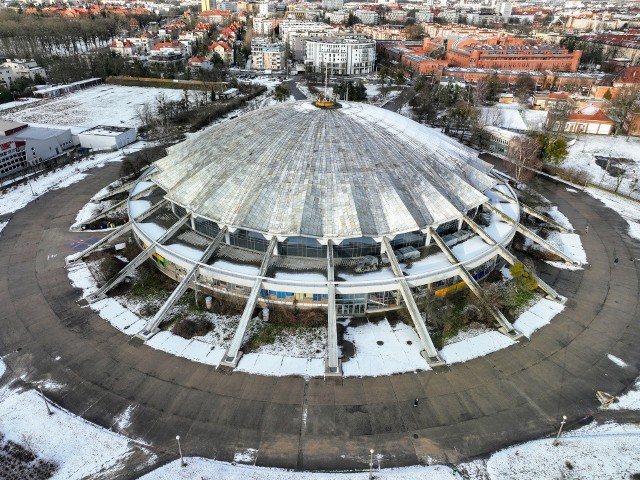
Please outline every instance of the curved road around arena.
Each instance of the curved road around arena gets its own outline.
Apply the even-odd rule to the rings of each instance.
[[[49,192],[14,215],[0,237],[0,353],[14,375],[32,380],[48,379],[65,387],[47,394],[53,401],[90,421],[108,428],[114,426],[114,418],[135,404],[125,435],[154,444],[162,462],[175,457],[175,435],[180,433],[184,453],[231,461],[236,450],[257,449],[257,465],[313,470],[367,468],[370,447],[383,456],[382,467],[434,462],[457,462],[465,458],[482,455],[512,443],[551,434],[563,414],[569,417],[569,425],[597,412],[596,390],[617,394],[629,386],[638,375],[640,356],[639,266],[629,259],[640,257],[640,246],[626,235],[627,226],[620,216],[584,193],[575,193],[545,180],[537,180],[538,187],[570,220],[579,233],[589,224],[590,232],[582,237],[590,265],[581,271],[559,270],[542,263],[539,274],[569,299],[566,309],[531,339],[481,358],[441,370],[373,378],[349,378],[333,380],[256,376],[238,372],[230,374],[132,342],[89,309],[76,305],[80,292],[70,287],[63,260],[92,234],[71,234],[68,229],[78,211],[94,193],[116,178],[119,164],[108,164],[81,182],[64,189]],[[623,359],[630,366],[620,367],[608,358],[608,353]],[[613,267],[615,256],[621,261]]]

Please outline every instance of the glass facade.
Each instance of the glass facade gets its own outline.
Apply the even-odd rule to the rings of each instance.
[[[261,252],[266,252],[270,243],[270,241],[266,239],[261,234],[241,229],[239,229],[230,234],[230,245]]]
[[[220,231],[220,229],[216,223],[202,218],[196,217],[195,220],[195,230],[211,238],[215,238]]]
[[[334,245],[334,252],[333,250],[334,257],[341,258],[353,258],[362,257],[368,255],[380,255],[381,250],[380,248],[380,244],[370,237],[360,237],[362,238],[344,240],[340,245]]]
[[[425,246],[426,238],[426,234],[419,232],[414,232],[401,234],[397,235],[394,239],[390,241],[391,246],[395,249],[411,246],[418,249]]]
[[[278,251],[280,255],[295,256],[315,258],[326,258],[327,254],[327,246],[319,243],[317,239],[304,237],[288,237],[287,240],[278,244]]]
[[[453,220],[448,222],[444,223],[437,227],[436,232],[440,237],[459,231],[459,220]]]

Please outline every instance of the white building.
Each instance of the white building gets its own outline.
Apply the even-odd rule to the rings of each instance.
[[[63,154],[67,150],[74,146],[70,129],[59,129],[39,127],[32,127],[25,123],[0,120],[0,177],[11,175],[24,169]]]
[[[285,49],[284,44],[280,42],[272,43],[267,42],[264,38],[254,38],[251,43],[252,57],[252,68],[258,70],[282,70],[285,66]]]
[[[346,11],[342,10],[338,10],[338,11],[327,12],[327,13],[324,18],[328,18],[331,24],[343,24],[347,22],[348,18],[348,14]]]
[[[275,12],[275,4],[268,2],[261,2],[259,3],[258,4],[258,14],[263,16],[267,16],[271,13]]]
[[[359,19],[362,24],[371,25],[379,23],[379,16],[378,12],[370,10],[365,10],[359,9],[354,11],[354,15]]]
[[[496,13],[500,15],[506,20],[511,16],[512,10],[512,2],[508,0],[501,0],[497,2],[496,7]]]
[[[111,42],[110,51],[120,55],[124,57],[131,57],[137,53],[137,49],[129,40],[116,39]]]
[[[280,33],[281,37],[285,42],[289,42],[291,48],[290,37],[293,33],[299,34],[306,34],[315,33],[317,34],[330,32],[334,29],[325,23],[319,22],[302,22],[294,20],[285,20],[280,25]]]
[[[325,10],[333,11],[334,10],[340,10],[343,8],[344,4],[344,0],[322,0],[322,8]]]
[[[136,128],[113,126],[104,126],[100,125],[81,132],[74,136],[74,140],[83,148],[94,150],[116,150],[121,148],[136,141]]]
[[[305,43],[305,65],[317,72],[321,72],[328,68],[331,75],[355,75],[371,73],[374,69],[376,56],[375,47],[375,41],[364,38],[322,38],[317,37],[308,39]]]
[[[44,69],[36,64],[35,60],[16,59],[7,59],[4,63],[0,64],[0,83],[4,83],[8,87],[19,78],[29,78],[33,81],[38,73],[42,79],[46,79],[46,73]]]
[[[415,13],[415,19],[416,23],[429,22],[433,22],[433,14],[431,11],[427,10],[417,10]]]
[[[276,23],[276,19],[261,17],[252,17],[253,27],[253,34],[256,35],[269,36],[273,31]]]

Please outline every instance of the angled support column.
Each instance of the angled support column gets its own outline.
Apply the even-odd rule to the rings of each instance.
[[[325,376],[342,376],[341,365],[338,353],[337,328],[337,322],[335,298],[335,285],[333,257],[333,243],[329,239],[327,247],[327,267],[328,289],[328,320],[327,357],[325,363]]]
[[[519,205],[522,210],[527,213],[550,225],[564,233],[571,233],[571,231],[550,217],[545,215],[541,213],[521,202],[520,201]],[[502,198],[506,200],[511,202],[515,202],[515,199],[496,189],[492,189],[492,193],[493,192],[498,195]]]
[[[133,187],[137,181],[137,180],[129,181],[114,189],[100,196],[93,199],[93,201],[99,202],[106,199],[118,194],[129,191]]]
[[[142,222],[156,212],[162,208],[167,205],[168,201],[164,199],[152,206],[147,210],[142,213],[136,217],[135,218],[137,222]]]
[[[515,226],[518,232],[525,236],[544,248],[559,256],[566,262],[572,265],[578,265],[578,263],[549,243],[517,222],[488,202],[484,204],[487,208],[502,218],[505,222]]]
[[[469,288],[477,297],[481,297],[481,288],[477,282],[463,264],[457,258],[434,229],[430,229],[435,242],[448,259],[451,264],[458,266],[458,274]],[[513,339],[521,338],[522,334],[516,331],[512,325],[501,312],[501,311],[494,307],[489,309],[489,311],[500,326],[499,331]]]
[[[135,200],[143,197],[147,195],[158,187],[156,184],[152,184],[134,195],[131,196],[130,199]]]
[[[68,257],[66,260],[66,266],[70,266],[84,258],[94,251],[106,244],[111,240],[115,239],[131,230],[133,222],[129,221],[115,229],[98,241],[81,252]]]
[[[147,340],[153,336],[158,331],[158,327],[175,304],[182,296],[190,285],[197,277],[201,263],[207,263],[218,247],[223,238],[227,227],[225,226],[220,231],[204,252],[198,262],[188,271],[183,279],[151,320],[146,324],[144,328],[137,336],[143,340]]]
[[[274,235],[262,260],[260,270],[256,278],[242,315],[234,337],[221,362],[220,366],[232,368],[236,367],[242,355],[240,350],[245,332],[254,309],[262,284],[262,279],[266,273],[272,256],[277,243],[277,239]]]
[[[118,284],[132,271],[141,265],[145,261],[152,256],[155,251],[157,245],[169,238],[179,230],[189,219],[189,214],[187,214],[166,231],[163,234],[159,239],[153,242],[148,246],[130,262],[114,277],[106,283],[95,292],[85,297],[88,303],[92,303],[104,297],[107,292]]]
[[[507,261],[512,266],[520,261],[507,249],[503,246],[497,243],[487,232],[474,222],[471,218],[464,216],[464,220],[487,244],[496,246],[499,251],[499,255]],[[534,273],[532,272],[528,272],[531,273],[541,289],[554,299],[560,303],[564,303],[567,299],[559,294],[551,287],[547,284]]]
[[[424,349],[422,353],[429,365],[433,367],[446,364],[440,357],[431,339],[424,320],[415,301],[414,297],[394,254],[393,249],[387,237],[383,237],[382,242],[388,258],[389,258],[394,275],[398,278],[400,292],[404,300]]]

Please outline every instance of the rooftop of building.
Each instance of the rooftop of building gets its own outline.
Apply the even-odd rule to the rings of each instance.
[[[123,133],[132,129],[132,127],[112,126],[99,125],[88,129],[81,132],[83,134],[89,134],[103,136],[117,136]]]
[[[480,160],[475,152],[441,133],[392,112],[365,104],[344,102],[336,109],[318,109],[309,100],[273,106],[241,116],[169,148],[167,156],[155,163],[158,170],[151,179],[167,192],[166,198],[199,216],[224,225],[270,235],[344,239],[365,236],[375,237],[414,231],[456,219],[486,201],[485,191],[497,183],[489,174],[491,166]]]

